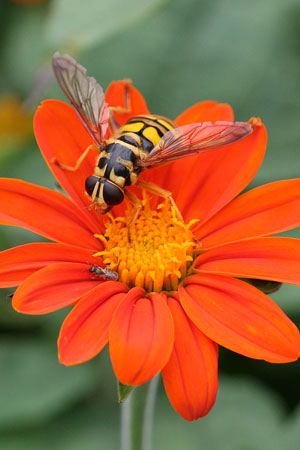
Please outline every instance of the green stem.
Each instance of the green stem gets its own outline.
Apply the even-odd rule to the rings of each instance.
[[[146,385],[141,386],[134,389],[127,399],[121,406],[121,450],[151,450],[152,446],[152,433],[155,402],[159,380],[159,375],[154,378]]]
[[[156,396],[160,378],[158,374],[157,376],[153,378],[149,384],[144,412],[143,434],[142,435],[142,450],[152,450],[152,437],[153,423],[155,406]]]
[[[131,396],[130,394],[128,399],[123,403],[121,403],[121,436],[121,445],[120,450],[131,450],[132,447],[131,430],[130,431],[132,419],[131,414],[132,404],[131,406],[132,400]]]

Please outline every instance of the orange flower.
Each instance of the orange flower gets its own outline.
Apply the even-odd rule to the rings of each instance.
[[[93,174],[97,156],[91,152],[76,172],[66,171],[51,162],[54,157],[68,165],[74,165],[80,155],[92,142],[72,108],[63,102],[50,100],[44,102],[35,115],[34,126],[38,144],[51,170],[71,199],[60,193],[19,180],[2,179],[0,183],[1,195],[0,219],[3,224],[24,227],[56,242],[29,244],[7,250],[0,255],[1,287],[19,286],[13,297],[13,307],[20,312],[30,314],[44,314],[69,305],[75,305],[63,323],[58,341],[59,360],[66,365],[78,364],[96,356],[108,342],[113,367],[117,377],[123,384],[134,385],[145,383],[161,371],[168,397],[175,410],[187,420],[194,420],[207,414],[214,404],[217,391],[218,344],[246,356],[275,363],[289,362],[297,359],[300,351],[299,331],[283,312],[262,292],[238,278],[265,279],[300,285],[300,240],[268,236],[300,225],[300,180],[287,180],[268,184],[238,196],[254,177],[263,159],[267,142],[265,126],[258,120],[252,120],[253,134],[233,145],[197,156],[178,160],[168,165],[143,172],[141,177],[171,191],[184,219],[179,222],[168,202],[160,203],[160,199],[143,196],[143,208],[131,229],[132,243],[128,243],[127,213],[124,202],[113,209],[111,215],[101,216],[88,208],[90,201],[84,191],[85,178]],[[177,125],[206,121],[233,121],[233,114],[229,105],[206,100],[191,107],[175,120]],[[130,86],[131,114],[115,114],[121,125],[132,116],[149,113],[144,99],[134,87]],[[123,106],[125,85],[122,81],[112,83],[105,94],[109,106]],[[103,280],[90,273],[91,265],[108,266],[118,273],[120,281]]]

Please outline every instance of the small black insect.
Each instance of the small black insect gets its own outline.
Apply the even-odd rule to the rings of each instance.
[[[101,266],[96,265],[92,265],[89,269],[89,271],[95,279],[98,278],[103,278],[106,280],[108,280],[117,281],[119,277],[117,272],[110,270],[108,265],[107,267],[109,268],[102,268]]]

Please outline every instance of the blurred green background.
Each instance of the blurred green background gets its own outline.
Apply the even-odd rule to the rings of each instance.
[[[214,0],[53,0],[31,5],[24,1],[0,0],[0,176],[19,178],[53,188],[55,184],[40,154],[32,133],[31,118],[38,103],[45,98],[64,98],[51,76],[50,61],[55,50],[72,53],[105,88],[112,79],[131,78],[144,95],[152,112],[174,118],[186,108],[199,100],[212,99],[233,104],[237,120],[247,120],[252,116],[261,116],[269,130],[269,144],[266,158],[252,186],[280,179],[300,177],[300,134],[299,125],[300,103],[300,5],[298,0]],[[58,364],[56,352],[56,339],[66,311],[39,317],[22,316],[11,310],[8,291],[2,290],[0,301],[0,447],[6,450],[90,450],[119,448],[119,407],[117,403],[116,384],[106,350],[92,361],[77,367],[66,368]],[[209,416],[194,423],[187,423],[174,412],[160,386],[154,426],[154,450],[265,450],[300,449],[300,364],[274,365],[247,359],[221,348],[220,363],[220,389],[216,404]],[[300,317],[300,288],[285,285],[272,297],[298,325]],[[1,227],[0,249],[42,239],[24,230]],[[285,235],[300,237],[299,229]]]

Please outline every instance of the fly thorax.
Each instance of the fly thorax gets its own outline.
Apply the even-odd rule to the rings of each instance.
[[[123,143],[117,140],[114,142],[109,144],[105,150],[101,152],[99,157],[98,166],[95,172],[97,171],[97,175],[101,176],[114,183],[118,186],[122,188],[125,186],[132,184],[131,179],[131,174],[133,173],[137,157],[135,153],[131,148],[131,146],[123,145]]]

